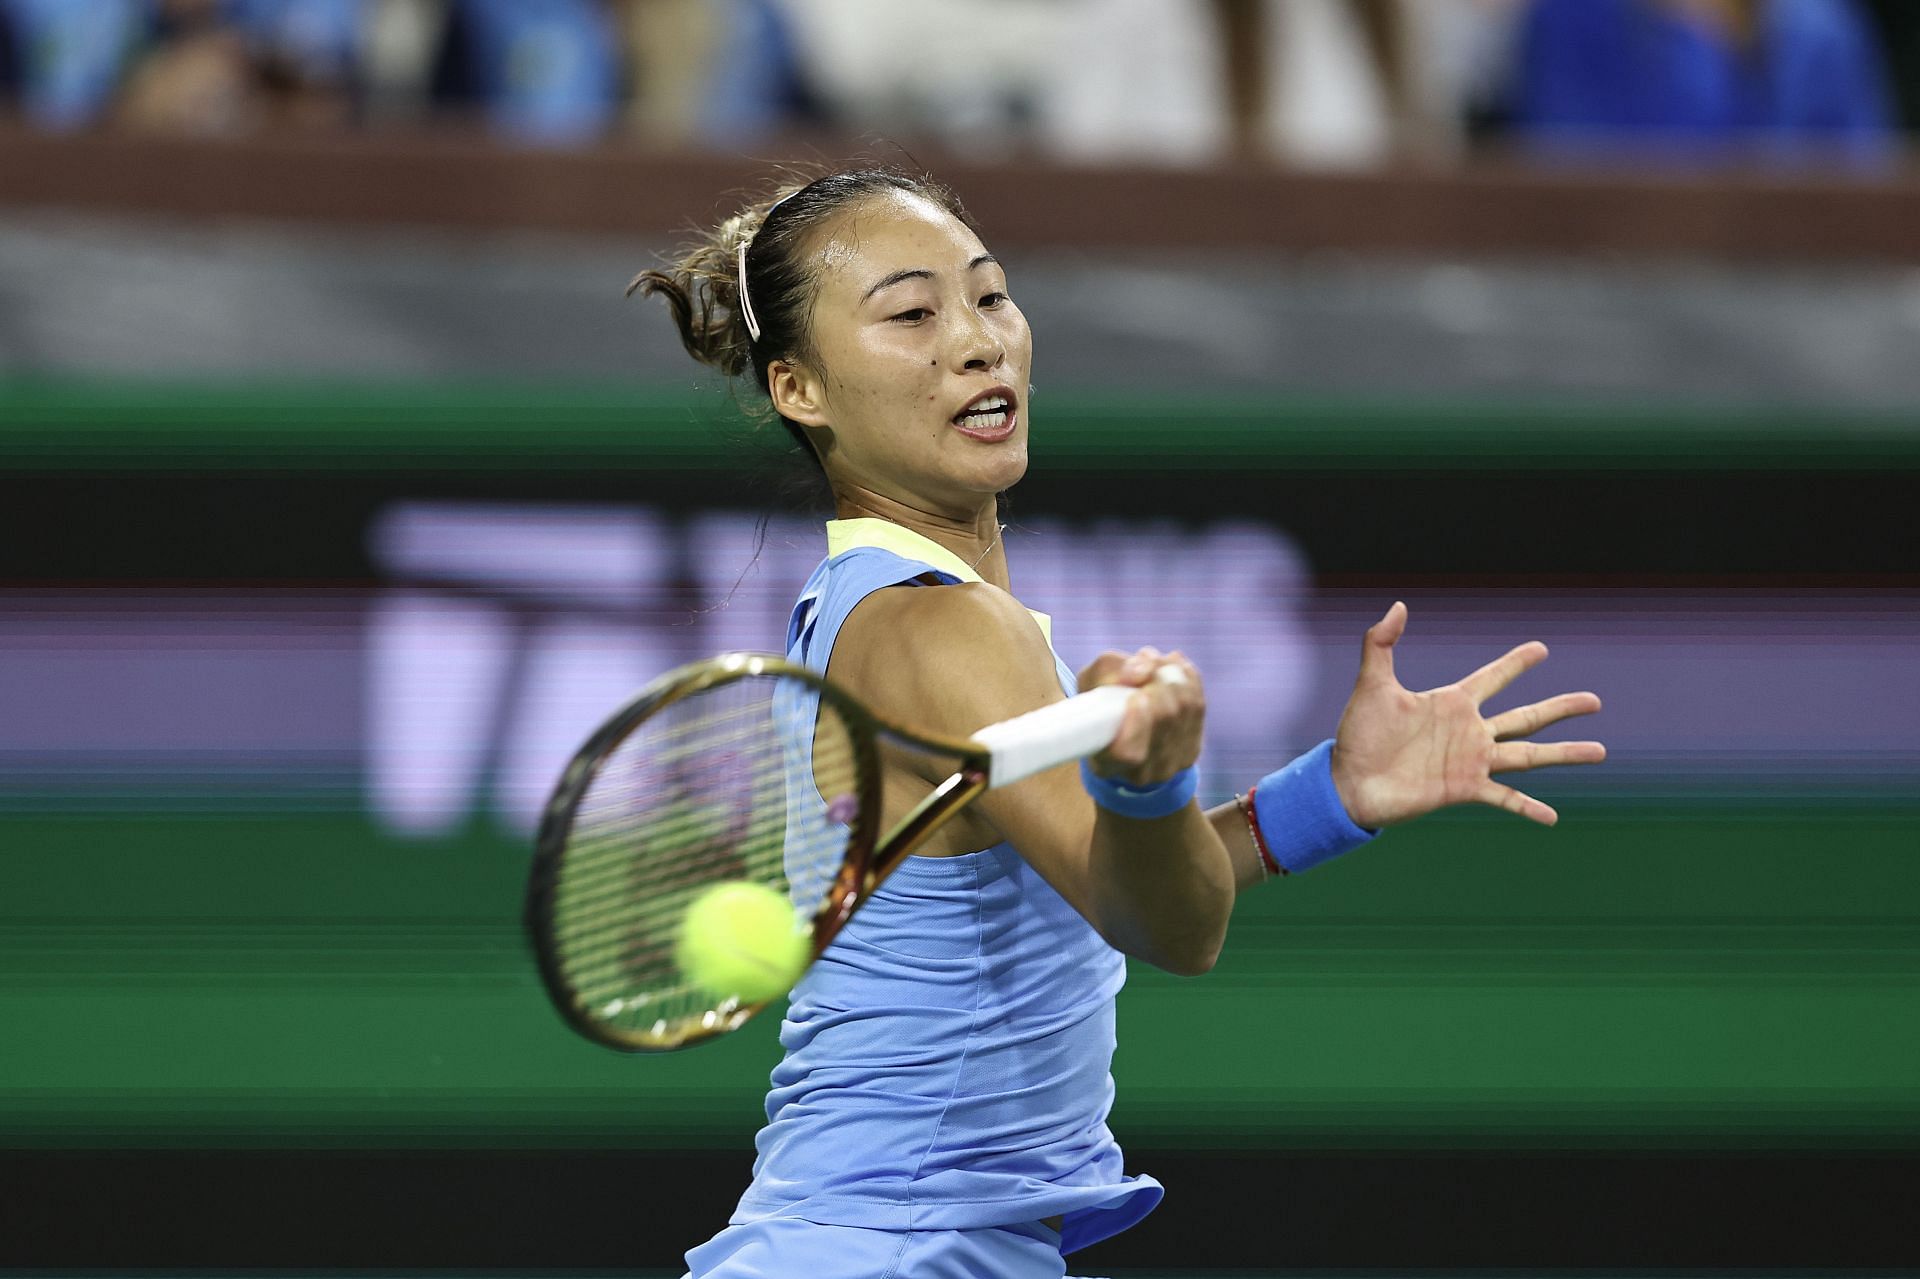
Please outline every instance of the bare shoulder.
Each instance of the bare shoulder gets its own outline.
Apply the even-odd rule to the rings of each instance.
[[[835,641],[828,674],[885,718],[924,730],[963,736],[984,725],[1062,698],[1052,652],[1032,615],[1009,593],[986,582],[937,586],[901,586],[872,591],[850,614]]]

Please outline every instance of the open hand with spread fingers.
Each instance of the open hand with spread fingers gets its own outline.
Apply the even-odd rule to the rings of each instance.
[[[1567,717],[1598,712],[1602,702],[1594,692],[1566,693],[1484,718],[1479,706],[1549,655],[1545,643],[1524,643],[1453,684],[1417,693],[1404,688],[1394,676],[1393,648],[1405,629],[1408,614],[1405,604],[1397,601],[1366,633],[1357,683],[1338,726],[1331,762],[1335,785],[1354,823],[1372,829],[1402,823],[1445,806],[1471,802],[1492,805],[1549,826],[1559,816],[1551,806],[1492,779],[1493,775],[1555,765],[1601,763],[1606,748],[1597,741],[1542,743],[1520,740]]]

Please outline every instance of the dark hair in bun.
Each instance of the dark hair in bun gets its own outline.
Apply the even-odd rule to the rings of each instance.
[[[734,378],[750,372],[762,395],[769,391],[768,364],[777,358],[817,364],[808,325],[816,285],[815,266],[807,254],[813,234],[833,217],[877,195],[901,191],[925,198],[971,227],[973,222],[953,193],[928,175],[879,166],[788,176],[760,198],[681,249],[678,260],[667,268],[641,271],[626,292],[664,296],[687,351],[698,361]],[[747,240],[745,271],[748,302],[760,330],[757,340],[750,332],[739,294],[739,246]],[[800,424],[781,418],[788,431],[813,455]]]

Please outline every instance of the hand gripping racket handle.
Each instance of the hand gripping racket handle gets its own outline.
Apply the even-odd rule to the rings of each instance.
[[[1130,698],[1140,690],[1132,686],[1104,685],[1060,702],[984,727],[971,736],[990,751],[989,787],[1000,787],[1097,752],[1114,742]],[[1155,681],[1175,685],[1186,682],[1185,673],[1175,666],[1161,666],[1155,670]]]

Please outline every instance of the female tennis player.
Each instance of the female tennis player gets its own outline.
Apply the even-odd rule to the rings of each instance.
[[[1518,741],[1561,718],[1600,709],[1593,693],[1571,693],[1483,719],[1478,705],[1547,655],[1544,644],[1526,643],[1453,685],[1415,694],[1394,679],[1392,655],[1408,614],[1398,602],[1366,633],[1358,682],[1333,738],[1210,812],[1192,799],[1205,705],[1201,674],[1177,652],[1106,653],[1075,677],[1051,651],[1047,621],[1014,596],[996,502],[1026,471],[1032,338],[1005,276],[953,194],[926,177],[867,168],[790,182],[720,226],[670,270],[642,272],[631,288],[665,297],[691,355],[731,376],[747,376],[826,476],[838,517],[827,525],[826,557],[792,611],[787,656],[833,678],[885,719],[956,737],[1106,682],[1138,686],[1115,744],[1080,770],[1057,768],[984,795],[889,877],[792,991],[752,1180],[725,1229],[686,1255],[695,1279],[1062,1277],[1065,1255],[1135,1224],[1163,1195],[1151,1176],[1125,1176],[1108,1117],[1116,1003],[1128,954],[1183,976],[1207,972],[1220,950],[1236,893],[1359,846],[1380,829],[1456,802],[1485,802],[1550,825],[1555,812],[1491,774],[1603,759],[1601,744]],[[930,764],[903,752],[885,760],[889,824],[940,780]],[[1154,678],[1161,666],[1177,667],[1185,681]]]

